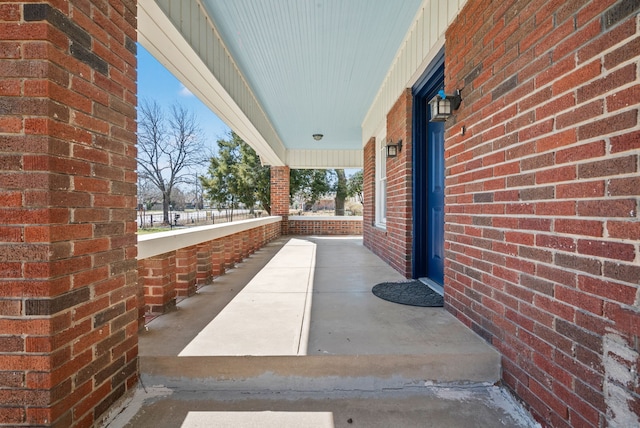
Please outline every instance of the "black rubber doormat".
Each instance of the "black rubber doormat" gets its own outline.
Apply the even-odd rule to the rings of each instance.
[[[386,282],[375,285],[372,290],[373,294],[380,298],[391,302],[414,306],[427,307],[442,307],[444,302],[442,296],[420,281],[414,280],[415,281],[393,282]]]

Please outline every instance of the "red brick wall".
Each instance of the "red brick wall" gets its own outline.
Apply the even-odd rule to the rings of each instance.
[[[136,84],[136,2],[116,1],[39,3],[7,1],[0,4],[0,153],[0,301],[0,424],[17,425],[90,426],[108,407],[137,383],[137,316],[135,208],[136,197],[135,126]]]
[[[639,174],[640,130],[637,113],[640,100],[639,63],[638,2],[620,1],[469,1],[446,33],[445,59],[446,89],[462,89],[463,104],[448,124],[446,143],[446,222],[447,260],[445,268],[446,305],[457,317],[498,348],[503,357],[503,382],[527,403],[536,418],[545,426],[566,427],[632,426],[640,423],[638,368],[640,256]]]
[[[289,218],[289,235],[362,235],[362,220],[329,219],[318,219],[314,220],[312,216],[303,219]]]
[[[387,217],[386,230],[375,227],[375,168],[376,144],[373,138],[367,143],[364,152],[364,170],[363,181],[365,201],[364,214],[364,245],[370,249],[406,277],[411,277],[412,231],[412,179],[411,175],[412,129],[412,99],[411,90],[407,89],[401,95],[387,116],[387,140],[391,140],[395,143],[402,139],[402,149],[396,158],[386,158],[387,176]]]

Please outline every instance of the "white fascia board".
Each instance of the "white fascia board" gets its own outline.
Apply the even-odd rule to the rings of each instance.
[[[352,169],[359,169],[363,167],[363,150],[317,150],[309,149],[305,150],[299,149],[288,149],[287,154],[286,163],[293,169]]]

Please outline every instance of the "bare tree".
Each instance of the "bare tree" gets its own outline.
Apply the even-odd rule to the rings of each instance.
[[[169,211],[172,192],[177,185],[189,182],[189,177],[193,175],[190,169],[202,165],[207,160],[201,136],[202,132],[193,113],[178,105],[172,105],[167,117],[160,105],[155,101],[142,100],[139,109],[138,142],[138,155],[139,175],[153,184],[162,193],[163,215],[163,223],[170,224]]]
[[[138,178],[138,201],[140,208],[146,210],[150,210],[154,204],[162,202],[162,196],[158,188],[150,181],[146,179],[139,175]]]

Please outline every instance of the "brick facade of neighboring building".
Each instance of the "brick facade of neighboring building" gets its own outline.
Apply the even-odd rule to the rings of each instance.
[[[503,383],[516,393],[544,426],[565,427],[629,426],[640,419],[640,397],[638,388],[640,320],[639,300],[640,272],[640,131],[638,107],[640,103],[640,42],[638,2],[609,0],[594,2],[469,0],[447,31],[445,45],[445,86],[448,93],[461,88],[463,103],[446,125],[445,307],[502,353]],[[403,257],[411,258],[411,192],[406,190],[410,179],[411,159],[387,159],[389,211],[386,232],[373,227],[375,201],[375,143],[373,139],[364,148],[365,182],[364,243],[408,277]],[[387,134],[395,140],[410,130],[410,109],[405,109],[408,94],[404,91],[387,117]]]
[[[135,221],[136,187],[136,6],[134,1],[4,2],[0,9],[0,263],[0,424],[31,426],[90,426],[137,382],[138,304]]]

